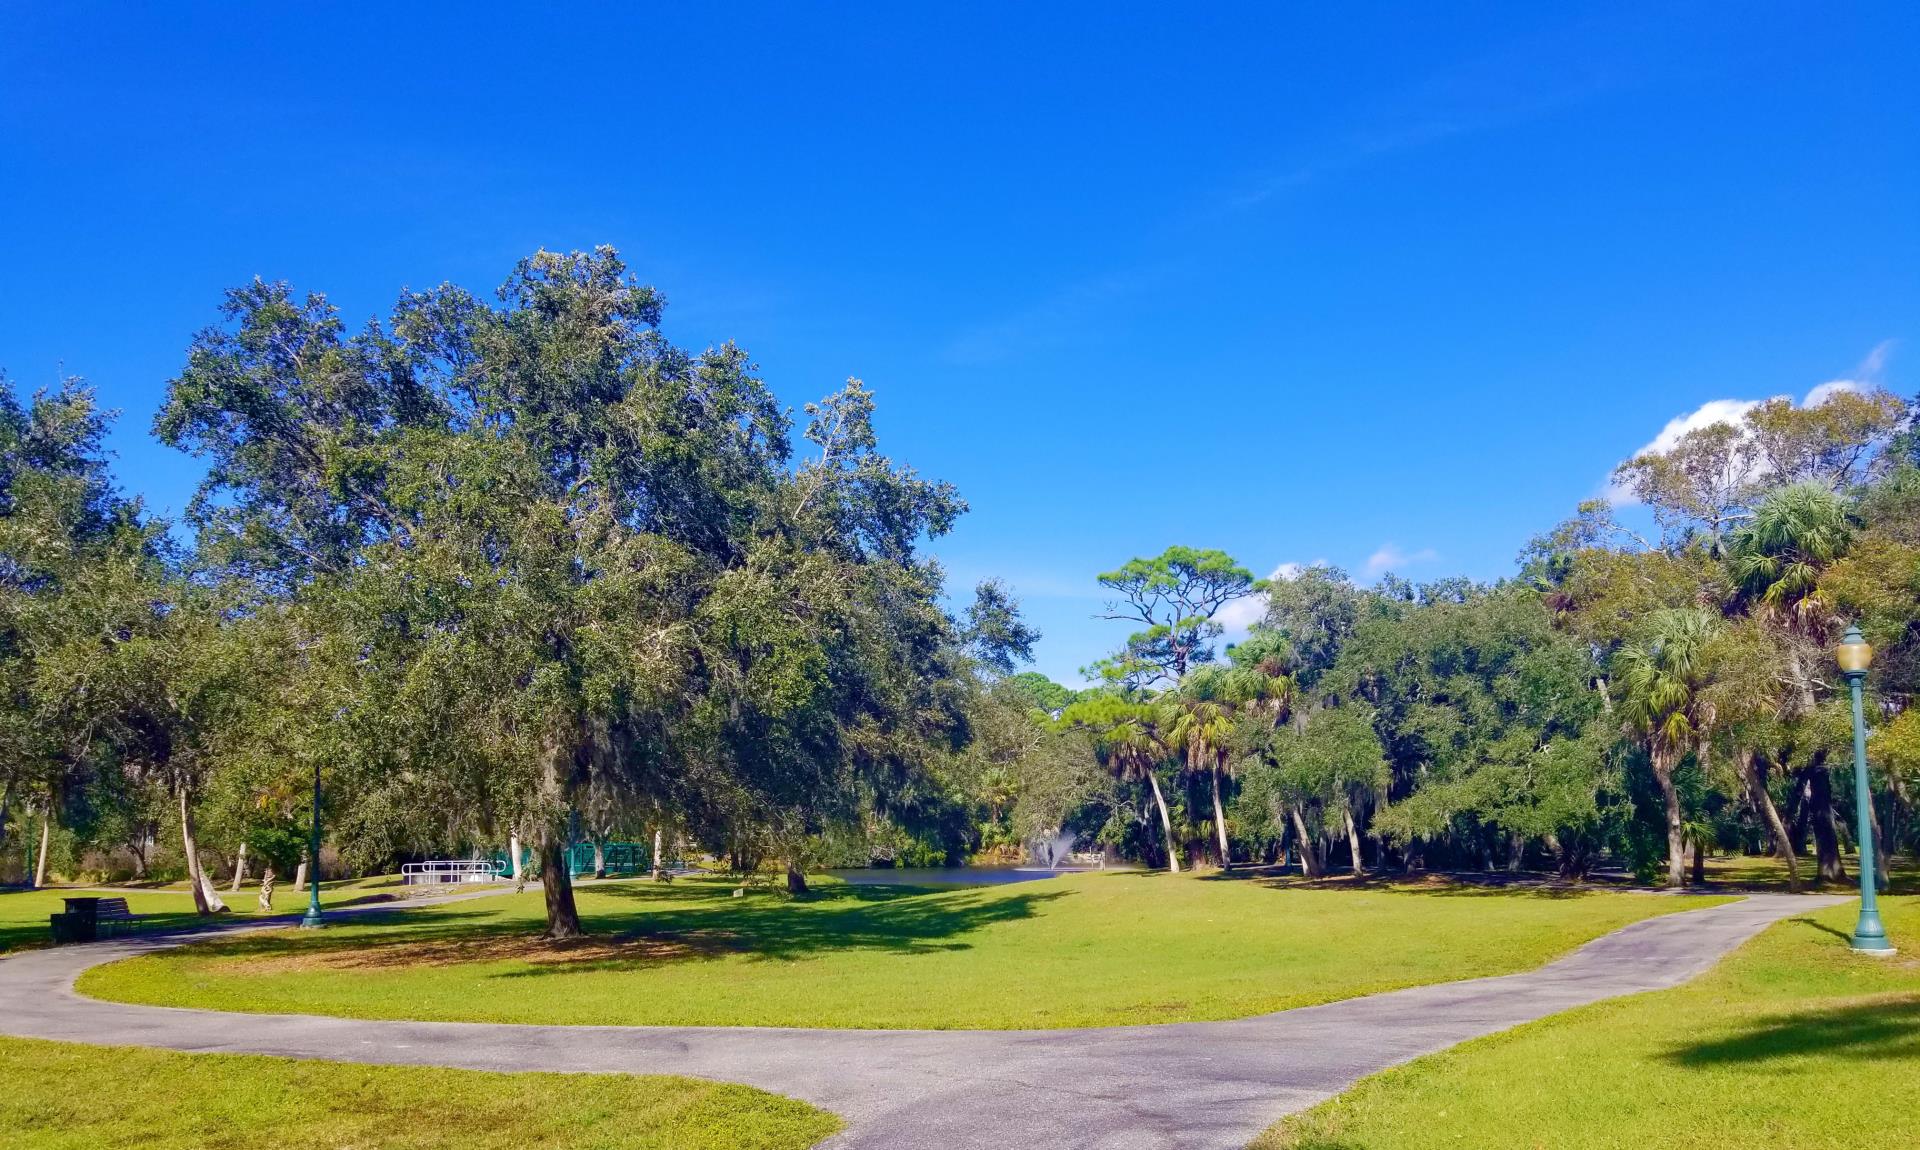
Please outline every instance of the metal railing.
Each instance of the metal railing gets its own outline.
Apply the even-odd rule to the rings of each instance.
[[[489,860],[432,860],[427,862],[407,863],[402,865],[402,882],[408,886],[432,886],[497,881],[507,874],[501,865]]]

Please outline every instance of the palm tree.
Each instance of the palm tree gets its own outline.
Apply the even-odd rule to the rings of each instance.
[[[1165,838],[1170,873],[1179,873],[1180,865],[1170,815],[1154,768],[1170,754],[1170,744],[1163,736],[1159,715],[1151,704],[1129,700],[1116,695],[1103,695],[1073,704],[1061,715],[1061,723],[1089,731],[1101,758],[1122,782],[1143,779],[1148,783]]]
[[[1188,684],[1168,700],[1168,741],[1184,752],[1189,770],[1207,772],[1210,781],[1212,806],[1222,869],[1231,869],[1231,856],[1221,794],[1221,775],[1229,773],[1234,716],[1229,704],[1216,697],[1206,697],[1214,683],[1192,683],[1194,690],[1188,694]],[[1202,676],[1189,675],[1190,681]]]
[[[1712,722],[1712,707],[1704,691],[1711,678],[1706,656],[1707,648],[1720,629],[1717,617],[1697,608],[1666,608],[1649,614],[1640,641],[1623,648],[1615,658],[1615,680],[1625,694],[1619,711],[1629,731],[1644,742],[1664,803],[1667,828],[1669,885],[1677,888],[1685,885],[1685,854],[1687,829],[1674,779],[1674,771],[1684,756],[1701,748]]]
[[[1743,593],[1757,602],[1762,610],[1817,643],[1824,642],[1835,618],[1832,600],[1818,585],[1821,572],[1850,549],[1852,531],[1848,509],[1841,497],[1820,483],[1803,483],[1779,489],[1768,496],[1755,511],[1753,519],[1734,534],[1731,547],[1733,573]]]
[[[1751,607],[1753,616],[1782,640],[1791,700],[1783,710],[1790,726],[1806,722],[1817,707],[1816,680],[1817,652],[1829,644],[1839,623],[1833,599],[1820,585],[1825,570],[1849,551],[1852,540],[1852,519],[1844,499],[1821,483],[1809,482],[1781,488],[1768,495],[1732,540],[1730,564],[1741,598]],[[1816,749],[1796,773],[1816,798],[1810,821],[1815,837],[1817,872],[1821,881],[1844,881],[1824,750]]]

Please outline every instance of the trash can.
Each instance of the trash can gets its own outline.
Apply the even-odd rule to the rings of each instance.
[[[50,915],[50,927],[54,943],[87,942],[96,940],[98,936],[98,897],[70,897],[65,899],[65,912]]]

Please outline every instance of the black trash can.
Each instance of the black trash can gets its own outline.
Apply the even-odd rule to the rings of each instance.
[[[69,897],[64,900],[66,909],[64,913],[50,915],[50,926],[54,943],[89,942],[98,938],[98,897]]]

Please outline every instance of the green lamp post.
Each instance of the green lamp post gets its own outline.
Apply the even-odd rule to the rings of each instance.
[[[321,778],[319,761],[315,760],[312,796],[310,854],[308,884],[309,900],[308,907],[300,923],[303,928],[317,928],[323,926],[323,921],[319,894],[320,877],[321,821]]]
[[[1877,908],[1871,798],[1866,759],[1866,733],[1862,696],[1862,685],[1872,658],[1872,648],[1865,641],[1857,626],[1850,626],[1835,653],[1836,660],[1850,687],[1853,724],[1855,788],[1861,898],[1859,915],[1850,945],[1855,952],[1879,956],[1895,954],[1886,936]]]

